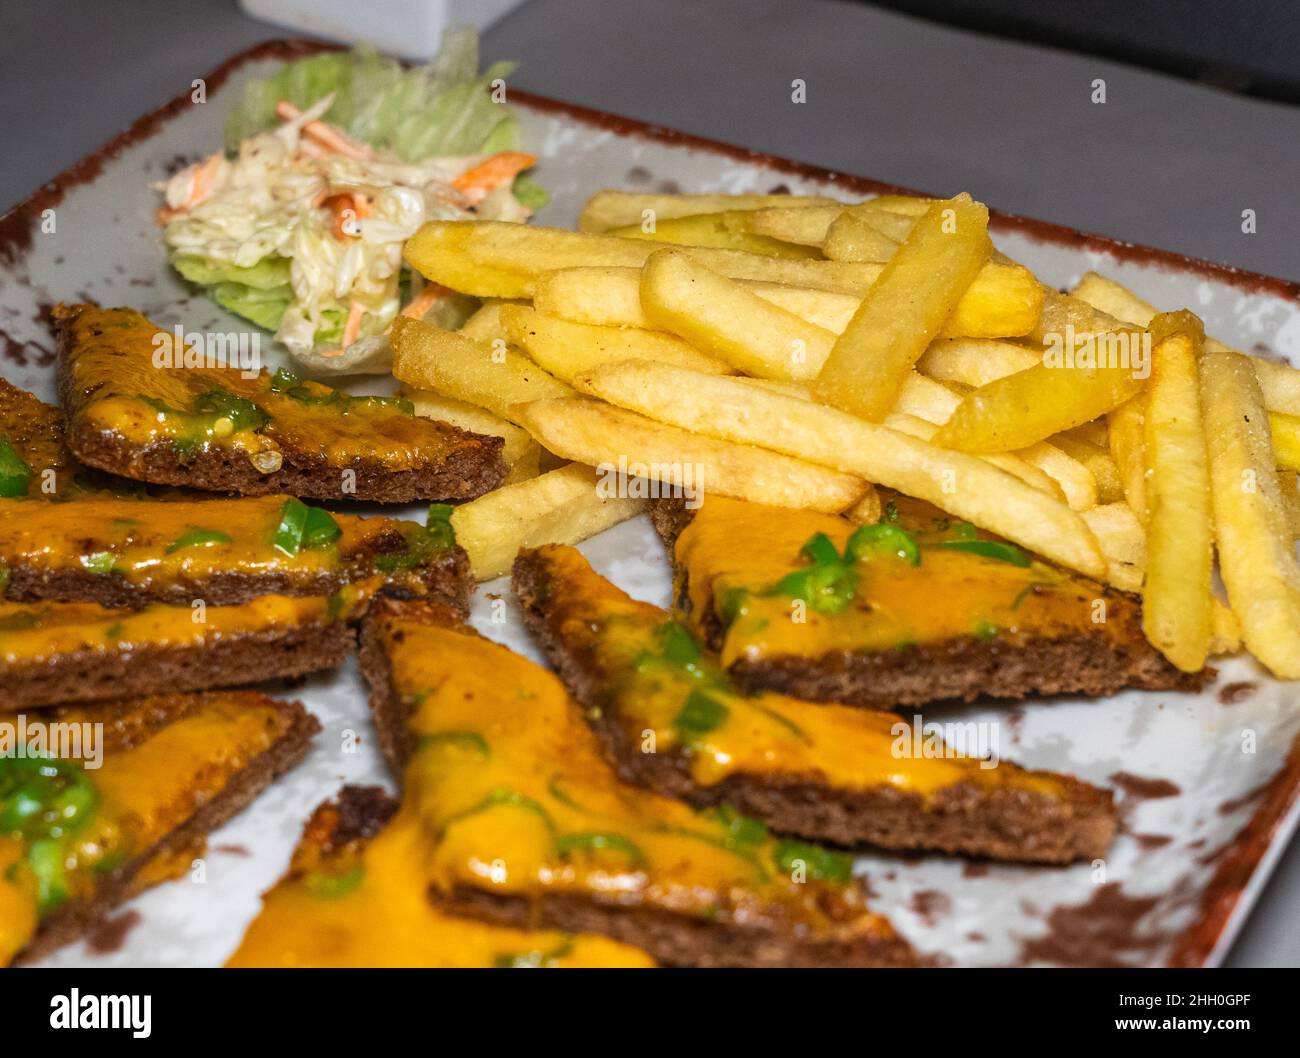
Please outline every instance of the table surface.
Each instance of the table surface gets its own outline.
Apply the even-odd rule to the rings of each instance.
[[[521,60],[511,83],[530,90],[761,150],[922,190],[950,194],[965,189],[997,208],[1292,279],[1300,279],[1294,235],[1300,230],[1300,108],[1242,98],[1094,58],[985,37],[858,5],[820,0],[658,0],[651,6],[624,0],[532,0],[485,33],[484,57]],[[148,110],[178,93],[230,54],[285,31],[246,18],[230,0],[119,0],[112,4],[48,0],[9,9],[0,43],[0,98],[6,99],[12,151],[0,173],[0,210],[9,206]],[[1284,856],[1226,962],[1239,966],[1300,966],[1300,846],[1298,841]],[[1255,210],[1257,232],[1242,233],[1242,210]],[[806,103],[791,102],[791,81],[806,82]],[[1106,103],[1092,102],[1096,80],[1104,81]]]

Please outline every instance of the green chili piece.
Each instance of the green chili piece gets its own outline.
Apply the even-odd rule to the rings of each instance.
[[[676,717],[674,723],[680,739],[685,742],[690,743],[716,729],[726,722],[729,715],[728,707],[701,689],[697,688],[691,691],[684,705]]]
[[[916,567],[921,563],[921,552],[916,540],[912,534],[892,523],[879,523],[857,527],[849,538],[846,547],[846,556],[853,562],[880,556],[890,556],[899,558]]]
[[[333,544],[342,534],[342,529],[332,515],[323,509],[315,507],[308,507],[301,540],[301,547],[311,550],[321,550]]]
[[[232,542],[232,537],[225,533],[220,531],[195,527],[183,534],[165,550],[165,554],[170,555],[179,551],[198,546],[206,547],[218,544],[227,544]]]
[[[21,457],[8,438],[0,438],[0,497],[21,497],[27,494],[33,470]]]
[[[1029,556],[1022,550],[1014,545],[1000,541],[973,539],[965,540],[942,541],[927,545],[934,549],[942,549],[966,552],[994,560],[1006,562],[1019,567],[1028,567],[1031,563]]]
[[[777,845],[773,853],[777,868],[788,874],[795,870],[797,862],[802,862],[810,879],[838,884],[844,884],[851,880],[852,872],[852,861],[849,856],[812,844],[791,840],[781,840]]]
[[[272,538],[272,545],[278,550],[290,557],[296,557],[300,550],[309,514],[309,508],[297,498],[290,498],[284,504],[278,526]]]

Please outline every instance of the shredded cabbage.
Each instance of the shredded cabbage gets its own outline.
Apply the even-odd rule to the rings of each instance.
[[[404,291],[416,295],[423,282],[405,283],[401,247],[427,220],[477,218],[522,221],[547,200],[545,191],[518,170],[532,159],[507,157],[457,183],[493,154],[517,146],[518,123],[506,106],[492,101],[491,82],[510,73],[514,65],[498,63],[479,74],[478,37],[472,29],[448,32],[439,56],[426,66],[409,69],[372,51],[321,54],[286,64],[276,74],[248,83],[226,124],[226,150],[184,169],[161,186],[167,202],[160,215],[173,268],[228,310],[272,331],[302,366],[321,374],[387,371],[392,353],[384,334],[402,306]]]

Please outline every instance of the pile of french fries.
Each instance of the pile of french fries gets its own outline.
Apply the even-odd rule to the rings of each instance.
[[[482,299],[482,306],[458,332],[402,317],[393,330],[394,371],[421,413],[504,438],[510,476],[504,488],[458,508],[452,520],[480,579],[505,573],[519,545],[580,540],[639,512],[645,500],[599,487],[610,467],[626,467],[666,488],[688,486],[775,506],[841,513],[863,523],[880,517],[877,484],[920,498],[1067,568],[1143,596],[1146,636],[1181,670],[1198,671],[1209,656],[1246,647],[1279,678],[1300,678],[1300,577],[1295,544],[1300,528],[1300,369],[1236,352],[1205,335],[1190,311],[1161,313],[1115,282],[1091,273],[1065,296],[992,247],[987,209],[964,193],[946,201],[888,195],[853,204],[793,195],[646,195],[607,190],[589,199],[576,232],[497,222],[429,222],[406,245],[406,260],[433,283]]]

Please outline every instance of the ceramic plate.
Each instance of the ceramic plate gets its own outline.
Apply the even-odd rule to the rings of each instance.
[[[1123,830],[1106,862],[1062,868],[1015,867],[926,855],[863,855],[857,863],[882,909],[918,949],[958,965],[1202,965],[1219,961],[1297,822],[1300,779],[1300,716],[1294,688],[1272,680],[1247,657],[1218,664],[1218,678],[1203,694],[1126,693],[1104,701],[1063,700],[980,706],[926,714],[997,723],[1002,756],[1028,766],[1068,772],[1117,791]],[[149,185],[215,149],[229,105],[243,82],[316,45],[269,43],[237,56],[207,78],[207,102],[193,105],[188,94],[136,123],[125,134],[46,185],[0,221],[0,374],[48,400],[54,396],[54,349],[46,312],[54,301],[87,299],[137,308],[161,324],[227,331],[247,327],[183,285],[165,265],[153,216],[158,199]],[[69,946],[45,961],[64,965],[218,965],[230,954],[259,905],[259,894],[281,875],[310,810],[346,782],[389,784],[376,749],[362,688],[351,666],[336,675],[311,680],[296,692],[325,726],[307,760],[211,837],[204,872],[154,889],[122,910],[96,938]],[[554,196],[538,222],[569,226],[587,195],[605,186],[647,190],[816,192],[850,198],[884,189],[869,180],[812,168],[550,100],[514,93],[527,148],[544,158],[537,173]],[[1189,307],[1204,319],[1208,332],[1240,348],[1300,363],[1300,289],[1290,283],[1015,217],[997,216],[992,227],[998,246],[1054,285],[1069,286],[1090,268],[1114,277],[1160,307]],[[598,569],[636,597],[666,605],[671,583],[663,550],[644,517],[607,531],[582,547]],[[514,613],[494,625],[488,600],[508,592],[504,579],[479,587],[474,620],[482,632],[532,657],[539,657]]]

